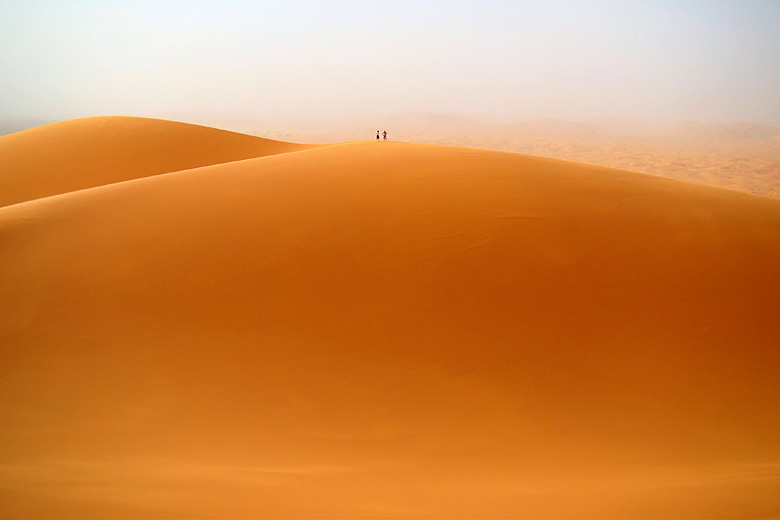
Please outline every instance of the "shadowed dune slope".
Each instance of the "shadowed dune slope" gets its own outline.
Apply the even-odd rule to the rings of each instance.
[[[131,117],[95,117],[60,122],[0,137],[0,207],[48,196],[157,174],[304,149],[309,146],[270,140],[207,127],[169,121]]]
[[[0,424],[0,486],[5,517],[212,518],[313,517],[738,518],[780,516],[780,353],[780,201],[655,177],[547,159],[469,149],[363,141],[155,176],[0,208]]]

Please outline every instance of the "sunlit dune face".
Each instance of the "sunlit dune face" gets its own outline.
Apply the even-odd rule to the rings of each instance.
[[[213,157],[226,153],[230,162],[154,175],[140,174],[99,186],[0,208],[0,423],[0,483],[3,517],[216,518],[346,517],[375,518],[523,517],[527,518],[770,517],[780,515],[780,417],[780,201],[617,170],[500,152],[371,141],[297,150],[277,142],[274,154],[240,160],[214,144]],[[57,175],[38,162],[40,188]],[[189,156],[173,139],[171,156]]]
[[[161,120],[125,117],[95,117],[61,122],[0,137],[0,162],[3,166],[0,176],[0,207],[53,195],[181,170],[305,149],[310,146],[270,140],[206,127]]]

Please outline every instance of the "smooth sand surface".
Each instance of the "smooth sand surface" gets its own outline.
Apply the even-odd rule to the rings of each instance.
[[[348,141],[370,137],[378,125],[387,129],[393,140],[432,144],[473,147],[555,158],[651,174],[773,197],[780,198],[780,128],[756,123],[708,124],[678,123],[670,124],[652,123],[623,118],[601,118],[578,122],[556,119],[548,119],[500,123],[483,121],[450,115],[426,113],[414,113],[405,115],[326,121],[280,121],[274,126],[264,122],[223,121],[225,127],[243,131],[256,132],[267,137],[304,142],[327,142]]]
[[[628,172],[548,159],[463,148],[370,141],[329,146],[142,178],[0,208],[0,516],[24,518],[354,518],[766,518],[780,516],[780,206],[778,200]]]
[[[206,127],[162,120],[127,117],[94,117],[55,123],[0,137],[0,207],[39,198],[152,175],[304,149],[309,146],[277,141]]]

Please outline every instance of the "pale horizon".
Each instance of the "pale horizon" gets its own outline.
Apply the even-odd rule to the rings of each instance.
[[[282,5],[247,2],[135,2],[107,6],[89,2],[6,2],[0,5],[3,53],[0,57],[0,95],[6,102],[0,111],[0,121],[55,120],[105,115],[126,115],[183,120],[332,120],[419,112],[456,115],[487,121],[513,121],[549,118],[579,121],[615,117],[657,122],[689,121],[703,124],[746,122],[780,125],[780,3],[768,1],[733,2],[640,2],[627,5],[617,2],[514,2],[409,4],[286,2]]]

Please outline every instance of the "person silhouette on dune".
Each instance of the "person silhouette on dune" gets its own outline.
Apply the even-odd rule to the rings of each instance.
[[[385,131],[383,131],[383,140],[387,141],[387,132]]]
[[[378,130],[377,129],[376,140],[379,140],[380,138],[380,131]]]

